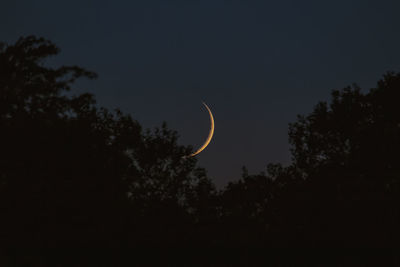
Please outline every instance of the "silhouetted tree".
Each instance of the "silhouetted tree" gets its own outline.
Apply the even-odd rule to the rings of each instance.
[[[86,260],[91,263],[109,265],[112,258],[112,251],[119,251],[122,247],[139,246],[146,242],[151,245],[158,243],[166,244],[180,240],[187,234],[187,227],[199,219],[200,213],[188,204],[201,197],[200,187],[209,182],[204,170],[197,167],[195,158],[182,158],[192,151],[177,144],[177,134],[163,125],[161,129],[143,132],[139,123],[120,111],[109,112],[106,108],[96,108],[94,97],[90,94],[71,95],[66,93],[78,77],[95,78],[95,74],[77,66],[47,67],[44,63],[46,58],[57,54],[60,50],[46,39],[29,36],[20,39],[13,45],[0,44],[0,205],[2,217],[0,225],[1,248],[9,250],[9,259],[19,265],[48,261],[54,265],[63,264],[67,265]],[[81,254],[72,252],[80,248],[93,249]],[[108,252],[92,254],[94,247]],[[52,253],[48,249],[57,249]]]
[[[178,145],[178,134],[164,124],[153,130],[143,130],[138,122],[119,110],[111,112],[96,105],[92,94],[73,95],[70,91],[77,78],[96,78],[94,73],[76,66],[49,67],[45,65],[45,59],[58,53],[58,48],[46,39],[30,36],[19,39],[14,45],[0,44],[0,219],[0,259],[6,259],[3,265],[18,266],[115,266],[136,265],[140,259],[161,265],[178,260],[186,266],[204,262],[211,255],[222,257],[226,264],[247,266],[260,260],[273,265],[301,265],[299,259],[320,264],[331,263],[340,265],[354,258],[354,253],[341,258],[332,252],[318,262],[315,255],[305,256],[306,249],[321,247],[330,248],[384,248],[389,251],[398,248],[399,231],[400,175],[400,111],[397,103],[400,93],[400,74],[387,73],[374,89],[364,93],[357,85],[332,92],[332,102],[320,102],[308,116],[299,116],[297,121],[289,125],[289,139],[292,145],[293,162],[285,167],[279,164],[268,164],[266,173],[250,174],[244,167],[242,178],[229,184],[223,189],[218,191],[203,169],[196,166],[196,159],[183,157],[191,153],[191,148]],[[399,257],[384,258],[394,265]],[[275,248],[291,248],[279,252],[275,254]],[[380,257],[376,264],[387,266]],[[375,263],[363,261],[357,265]],[[147,257],[146,253],[152,252],[153,257]]]
[[[332,103],[320,102],[308,116],[299,116],[297,122],[290,124],[289,131],[289,139],[292,145],[293,163],[286,167],[276,164],[268,165],[267,174],[249,175],[245,168],[241,180],[229,184],[221,193],[222,217],[227,243],[252,245],[257,244],[271,248],[284,247],[290,248],[294,251],[299,248],[351,249],[376,248],[367,255],[355,252],[346,254],[321,252],[325,257],[322,263],[346,262],[357,259],[366,264],[374,253],[390,252],[381,258],[375,264],[395,264],[399,259],[393,253],[398,246],[400,216],[399,204],[400,158],[397,152],[400,144],[400,111],[395,99],[399,99],[400,89],[400,74],[387,73],[376,87],[365,93],[356,85],[332,92]],[[315,255],[303,256],[308,262],[317,259]]]
[[[338,243],[346,242],[347,246],[394,246],[395,237],[399,238],[398,231],[394,225],[399,223],[399,210],[397,205],[400,195],[399,189],[400,169],[400,157],[397,152],[400,147],[400,112],[399,107],[394,100],[400,96],[400,74],[388,73],[378,82],[378,86],[365,93],[356,85],[332,93],[332,101],[330,105],[324,102],[319,103],[308,117],[301,116],[298,121],[290,126],[290,139],[293,146],[294,165],[307,181],[307,187],[312,193],[315,200],[308,208],[314,208],[315,212],[321,214],[312,222],[316,223],[310,231],[317,233],[316,228],[323,232],[313,235],[317,239],[325,239]]]

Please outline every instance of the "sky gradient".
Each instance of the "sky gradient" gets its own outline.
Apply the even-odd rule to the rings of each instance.
[[[296,114],[308,114],[319,100],[328,100],[332,89],[340,89],[355,82],[364,88],[374,87],[377,80],[387,71],[400,71],[400,15],[400,1],[164,1],[49,1],[15,1],[7,0],[0,9],[0,40],[13,44],[20,36],[34,34],[51,40],[61,48],[61,54],[52,60],[51,64],[76,64],[98,73],[99,77],[96,81],[78,82],[75,93],[88,91],[95,94],[99,105],[112,109],[117,107],[130,114],[146,128],[158,127],[164,121],[181,136],[180,143],[198,148],[206,138],[209,130],[209,117],[201,102],[205,101],[212,110],[215,120],[215,135],[208,148],[198,155],[199,164],[209,170],[209,175],[218,186],[240,177],[241,167],[245,164],[252,173],[265,170],[267,163],[290,163],[290,156],[287,132],[289,123],[296,121]]]

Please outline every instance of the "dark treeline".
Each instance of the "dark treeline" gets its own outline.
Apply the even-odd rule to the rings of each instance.
[[[191,148],[177,145],[178,134],[164,126],[151,131],[143,130],[138,122],[119,110],[111,111],[97,107],[92,94],[73,95],[68,92],[77,78],[96,78],[96,74],[76,66],[46,67],[43,60],[58,53],[58,48],[47,40],[30,36],[19,39],[14,45],[0,45],[0,266],[140,266],[157,264],[161,266],[206,266],[257,265],[260,261],[269,266],[298,266],[304,264],[308,266],[398,266],[400,211],[400,74],[387,73],[374,89],[364,92],[356,85],[333,92],[331,101],[318,103],[311,114],[299,117],[289,127],[289,140],[292,146],[292,162],[290,166],[269,164],[266,173],[249,174],[244,167],[241,180],[229,183],[223,190],[217,190],[203,168],[196,166],[196,159],[182,157],[191,153]]]

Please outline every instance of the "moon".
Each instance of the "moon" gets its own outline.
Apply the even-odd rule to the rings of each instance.
[[[191,157],[192,157],[198,154],[204,150],[209,144],[213,136],[214,132],[214,127],[215,129],[214,123],[214,119],[212,113],[210,109],[205,102],[202,102],[203,104],[206,108],[209,114],[211,126],[210,125],[210,130],[207,138],[203,145],[196,151],[188,156]]]

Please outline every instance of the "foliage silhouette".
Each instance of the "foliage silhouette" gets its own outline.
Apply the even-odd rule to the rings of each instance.
[[[229,183],[223,190],[217,190],[203,168],[197,167],[195,158],[182,157],[191,153],[191,148],[178,145],[178,134],[164,124],[153,130],[143,130],[139,123],[119,110],[112,111],[96,106],[94,96],[87,93],[78,95],[66,94],[78,78],[96,79],[96,74],[76,66],[45,67],[45,59],[60,52],[54,44],[42,38],[30,36],[21,38],[13,45],[0,44],[0,218],[0,265],[9,266],[137,266],[142,259],[149,265],[191,265],[196,266],[255,265],[261,261],[274,266],[291,265],[319,265],[330,264],[334,266],[396,265],[400,262],[395,253],[399,241],[400,155],[400,114],[397,102],[400,92],[400,74],[387,73],[374,89],[364,93],[357,85],[332,92],[332,103],[320,102],[308,116],[301,116],[289,126],[289,140],[292,146],[293,162],[288,166],[269,164],[266,173],[250,174],[244,167],[241,180]],[[375,253],[359,254],[357,250],[362,248]],[[381,251],[387,253],[383,258],[376,255]],[[352,251],[340,253],[331,248]]]
[[[26,251],[20,255],[14,249],[9,260],[16,265],[28,264],[32,261],[42,262],[47,257],[40,254],[49,249],[57,249],[61,255],[48,259],[63,262],[65,254],[60,252],[66,249],[91,247],[116,249],[131,242],[173,242],[180,239],[186,225],[195,219],[197,209],[189,209],[189,203],[200,197],[199,189],[212,191],[212,187],[204,189],[204,184],[209,182],[204,170],[195,166],[195,158],[183,160],[182,156],[190,153],[191,149],[177,145],[177,133],[167,129],[166,125],[154,131],[143,132],[139,123],[120,111],[110,112],[103,108],[96,108],[94,97],[90,94],[68,96],[65,92],[70,90],[74,81],[80,77],[95,78],[95,74],[76,66],[63,66],[55,69],[44,66],[44,59],[59,52],[57,47],[46,39],[30,36],[19,39],[13,46],[2,44],[0,52],[0,159],[1,165],[0,188],[0,200],[3,219],[0,226],[2,249],[20,248]],[[95,264],[106,264],[111,254],[96,254]],[[82,256],[76,253],[77,261]],[[73,259],[72,253],[67,257]]]
[[[378,82],[377,86],[364,94],[357,85],[333,91],[331,103],[321,102],[316,105],[312,113],[306,116],[299,116],[297,122],[290,124],[289,131],[289,140],[292,145],[293,162],[289,167],[269,164],[267,174],[249,175],[245,169],[242,180],[229,184],[222,195],[229,198],[223,201],[225,215],[229,217],[228,222],[233,223],[238,218],[248,223],[257,221],[256,225],[242,227],[244,223],[240,223],[229,232],[252,231],[243,235],[247,238],[252,235],[259,237],[250,239],[253,244],[263,236],[265,244],[269,247],[310,248],[328,248],[343,249],[341,256],[329,254],[328,260],[334,258],[346,261],[356,258],[358,252],[344,253],[346,249],[356,251],[362,248],[368,251],[367,255],[359,255],[360,264],[398,265],[399,260],[394,251],[398,250],[399,231],[398,226],[400,221],[398,204],[400,199],[399,183],[400,179],[400,157],[397,152],[400,144],[400,121],[398,105],[394,99],[398,99],[400,92],[400,74],[389,72]],[[386,256],[377,256],[384,251]],[[316,255],[311,255],[309,259],[315,259]],[[326,263],[328,259],[321,260]]]
[[[313,236],[317,240],[324,239],[331,242],[343,242],[345,239],[348,246],[393,247],[399,236],[398,228],[393,225],[399,222],[398,208],[396,204],[399,199],[399,169],[400,157],[396,152],[399,147],[400,120],[398,106],[393,99],[400,97],[400,74],[387,73],[377,86],[368,92],[363,94],[358,86],[348,87],[341,91],[332,91],[332,104],[321,102],[315,108],[312,114],[306,117],[299,117],[299,121],[291,125],[289,133],[293,146],[294,164],[296,168],[307,181],[307,189],[312,190],[315,198],[320,201],[311,203],[307,206],[321,212],[319,217],[312,223],[318,223],[318,227],[326,226],[331,228],[326,233]]]

